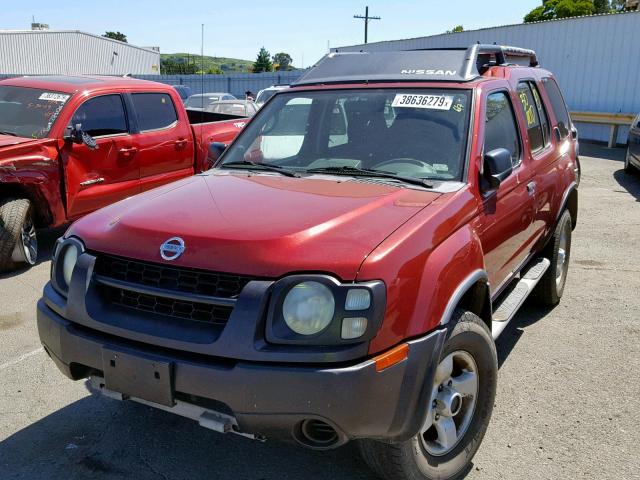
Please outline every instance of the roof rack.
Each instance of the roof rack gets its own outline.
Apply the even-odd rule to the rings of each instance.
[[[529,58],[529,67],[538,67],[538,61],[535,51],[514,47],[497,45],[475,44],[467,48],[441,49],[429,49],[387,52],[342,52],[336,51],[324,56],[319,62],[292,84],[293,86],[318,84],[376,82],[423,81],[448,81],[467,82],[478,78],[491,66],[510,66],[515,64],[508,62],[509,58]]]

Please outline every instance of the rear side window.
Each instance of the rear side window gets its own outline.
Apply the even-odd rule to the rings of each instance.
[[[522,82],[518,84],[518,92],[519,102],[526,121],[526,127],[530,145],[531,151],[534,152],[544,148],[545,142],[542,123],[540,119],[538,107],[529,82]]]
[[[127,122],[123,102],[120,95],[105,95],[90,99],[83,103],[76,111],[71,121],[71,127],[81,123],[82,130],[93,137],[128,133]]]
[[[145,131],[161,129],[169,127],[177,121],[177,114],[172,99],[168,94],[158,93],[137,93],[132,95],[139,130],[143,132]]]
[[[499,148],[505,148],[511,153],[512,163],[514,167],[520,164],[520,142],[518,132],[515,121],[514,112],[506,92],[496,92],[487,97],[486,113],[485,138],[484,149],[486,153]]]
[[[543,78],[542,83],[549,99],[554,113],[558,123],[557,126],[559,130],[561,138],[564,138],[568,136],[570,132],[570,127],[571,123],[568,111],[559,88],[554,79],[550,78]]]

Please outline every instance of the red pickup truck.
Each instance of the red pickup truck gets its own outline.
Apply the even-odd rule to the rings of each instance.
[[[158,83],[127,78],[99,77],[48,76],[14,78],[0,82],[0,272],[12,269],[22,264],[35,264],[37,256],[36,228],[59,226],[104,206],[154,187],[203,171],[210,166],[207,159],[209,145],[213,142],[230,142],[246,122],[237,117],[186,111],[178,94],[172,87]]]
[[[130,399],[194,419],[204,427],[257,439],[287,438],[311,449],[330,449],[356,439],[367,463],[386,479],[454,479],[465,473],[483,438],[493,410],[498,373],[495,341],[531,293],[540,303],[557,304],[563,294],[578,211],[578,140],[554,76],[539,66],[533,51],[494,45],[475,45],[459,50],[329,54],[288,89],[274,95],[207,172],[108,207],[77,221],[57,244],[51,278],[38,305],[38,329],[43,346],[63,373],[74,380],[90,377],[93,388],[120,400]]]

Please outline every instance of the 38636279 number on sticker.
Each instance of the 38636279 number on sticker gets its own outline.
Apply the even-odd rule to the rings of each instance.
[[[453,103],[453,96],[447,95],[414,94],[397,94],[394,99],[391,105],[392,107],[409,108],[417,108],[439,110],[450,110]]]

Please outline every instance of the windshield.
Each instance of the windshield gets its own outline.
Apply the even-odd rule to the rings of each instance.
[[[273,96],[278,90],[274,89],[267,89],[260,92],[259,93],[255,101],[258,104],[263,104]]]
[[[312,92],[292,92],[282,93],[272,100],[248,126],[225,154],[221,166],[234,164],[235,168],[244,163],[274,165],[298,172],[322,170],[352,172],[357,168],[362,174],[369,170],[396,174],[411,178],[461,181],[463,172],[470,107],[470,91],[437,89],[370,89]]]
[[[70,97],[70,94],[39,89],[1,85],[0,90],[0,133],[30,138],[42,138],[46,137],[60,112]]]

